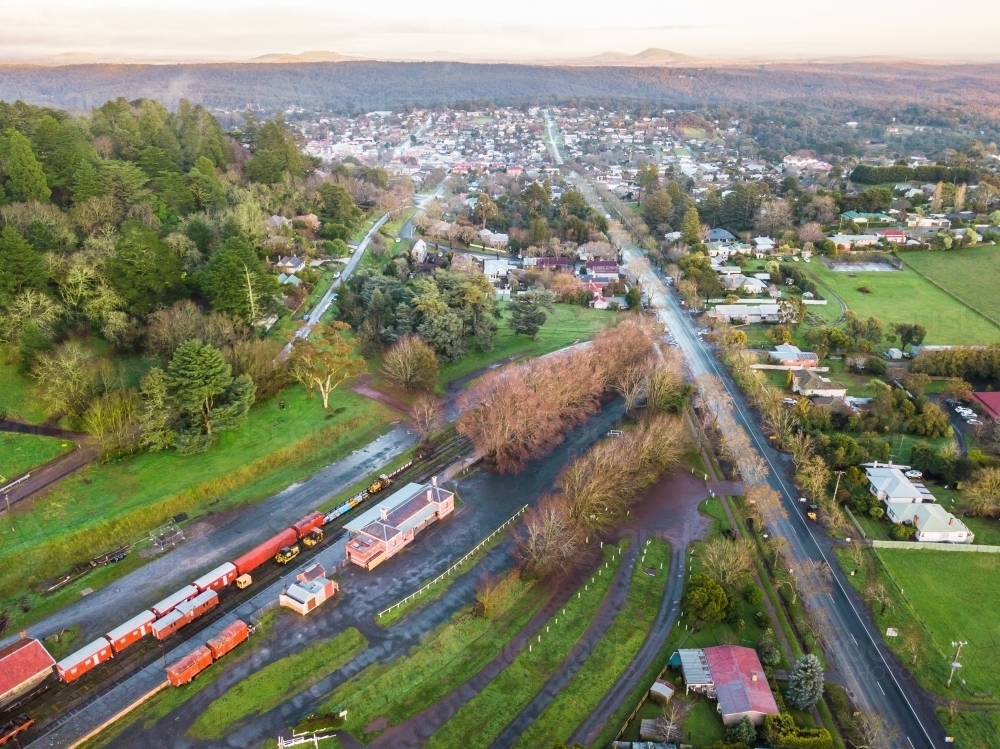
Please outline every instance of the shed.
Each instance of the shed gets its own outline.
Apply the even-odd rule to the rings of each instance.
[[[29,692],[51,674],[55,661],[38,639],[28,638],[23,632],[21,639],[5,647],[0,650],[0,707],[13,702]]]
[[[973,396],[991,418],[995,420],[1000,418],[1000,392],[974,392]]]
[[[649,690],[649,696],[651,700],[659,704],[666,704],[673,696],[675,692],[675,688],[667,682],[658,678]]]

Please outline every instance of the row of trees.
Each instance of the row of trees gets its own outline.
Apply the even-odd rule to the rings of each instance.
[[[634,429],[626,431],[623,435],[600,442],[567,466],[556,480],[556,492],[542,497],[526,514],[518,536],[518,552],[528,571],[534,574],[547,575],[561,570],[577,560],[592,538],[623,520],[627,510],[640,496],[642,491],[679,462],[687,446],[687,431],[680,419],[673,415],[657,414],[645,419]]]
[[[565,432],[598,410],[600,395],[611,390],[623,395],[630,406],[634,406],[641,392],[648,389],[658,405],[666,409],[677,407],[684,395],[678,359],[661,358],[654,342],[660,328],[648,319],[633,314],[613,327],[599,333],[589,347],[558,353],[522,364],[509,365],[480,379],[466,397],[470,407],[457,423],[459,432],[471,439],[476,448],[502,472],[518,472],[531,460],[545,455],[561,442]]]

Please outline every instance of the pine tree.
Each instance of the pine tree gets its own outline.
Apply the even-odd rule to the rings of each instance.
[[[729,726],[726,731],[726,742],[741,743],[752,747],[756,741],[756,730],[754,725],[748,716],[744,716],[740,722],[734,725]]]
[[[4,169],[8,177],[7,192],[12,200],[24,202],[35,200],[43,202],[49,200],[51,192],[47,184],[44,172],[32,149],[30,142],[25,136],[15,129],[10,129],[7,134],[9,139],[9,155]]]
[[[697,209],[692,206],[685,211],[681,227],[682,241],[690,245],[701,243],[701,224],[699,215]]]
[[[798,709],[809,710],[818,702],[822,695],[824,686],[824,674],[822,665],[817,657],[812,654],[807,654],[796,661],[792,672],[789,678],[789,683],[786,695],[789,704]]]
[[[0,304],[17,294],[24,287],[43,288],[49,278],[49,271],[43,259],[26,240],[25,241],[13,226],[7,225],[0,233]]]

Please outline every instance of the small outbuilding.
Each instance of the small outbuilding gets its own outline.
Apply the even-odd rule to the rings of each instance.
[[[682,668],[687,691],[695,691],[717,701],[717,709],[725,726],[736,725],[746,716],[756,725],[762,725],[765,715],[777,715],[779,711],[757,655],[753,649],[739,646],[726,645],[699,649],[687,649],[676,651]]]
[[[52,673],[55,661],[38,639],[29,638],[23,632],[20,639],[0,650],[0,707],[14,702],[37,686]]]

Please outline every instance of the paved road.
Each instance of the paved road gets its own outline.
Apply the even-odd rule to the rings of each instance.
[[[937,719],[928,696],[885,646],[870,616],[854,595],[839,566],[820,542],[797,507],[795,490],[786,467],[778,453],[772,450],[738,389],[704,342],[697,338],[693,321],[681,308],[675,296],[668,291],[662,275],[654,271],[636,246],[629,243],[622,248],[626,266],[648,294],[653,308],[660,319],[675,336],[693,375],[710,374],[719,378],[731,396],[737,421],[748,434],[769,465],[771,486],[780,492],[789,510],[789,517],[780,521],[772,531],[788,540],[793,558],[797,560],[817,560],[828,565],[833,573],[834,584],[832,594],[818,597],[814,600],[829,621],[832,636],[824,640],[825,650],[835,668],[844,675],[850,693],[862,709],[878,712],[902,737],[897,743],[900,748],[944,747],[944,731]],[[586,181],[577,179],[585,195],[597,208],[609,212]],[[558,153],[555,142],[549,137],[553,150]]]
[[[638,268],[643,283],[660,318],[676,338],[694,375],[710,374],[720,379],[732,398],[736,419],[750,437],[771,468],[769,483],[782,494],[790,517],[780,520],[772,530],[788,540],[795,560],[817,560],[829,565],[834,575],[834,587],[831,595],[819,597],[816,602],[829,618],[834,636],[825,642],[825,649],[835,668],[842,673],[852,695],[862,708],[878,712],[900,731],[902,737],[900,747],[943,747],[944,732],[931,710],[923,710],[918,701],[919,687],[888,651],[868,614],[848,593],[849,585],[836,562],[817,540],[812,527],[806,523],[796,503],[797,495],[785,464],[777,452],[773,451],[738,389],[704,343],[695,334],[695,327],[689,315],[682,311],[675,296],[667,291],[662,281],[651,269],[635,248],[627,248],[624,253],[628,267]]]

